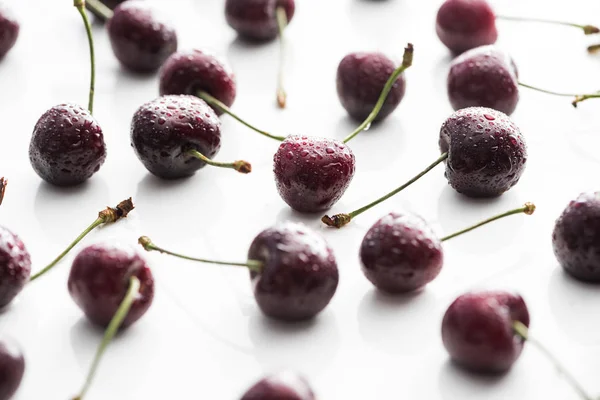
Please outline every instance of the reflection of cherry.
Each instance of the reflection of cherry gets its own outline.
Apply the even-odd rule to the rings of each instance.
[[[243,396],[240,400],[315,400],[314,393],[304,378],[294,373],[288,372],[282,372],[264,378],[251,387]]]

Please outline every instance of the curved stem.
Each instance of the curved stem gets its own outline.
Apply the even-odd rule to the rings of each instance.
[[[75,245],[77,245],[84,237],[101,224],[115,222],[120,219],[127,217],[128,213],[134,209],[134,205],[130,198],[121,202],[115,207],[108,207],[100,212],[99,211],[97,219],[80,234],[62,253],[47,266],[32,276],[28,282],[32,282],[40,277],[49,271],[63,259]]]
[[[593,397],[588,394],[583,387],[577,380],[543,344],[530,336],[528,327],[521,322],[515,320],[513,323],[513,329],[517,335],[521,337],[524,340],[529,342],[537,348],[553,363],[555,367],[565,378],[571,386],[583,400],[594,400]]]
[[[192,156],[201,160],[207,164],[212,166],[224,168],[229,168],[245,174],[250,173],[252,169],[251,164],[245,161],[241,160],[236,161],[231,163],[220,162],[214,161],[210,159],[198,151],[193,149],[187,151],[188,154]]]
[[[245,263],[233,262],[228,262],[211,260],[187,256],[172,252],[157,246],[152,242],[150,238],[146,236],[143,236],[138,239],[138,243],[147,251],[156,251],[183,259],[193,261],[204,263],[220,265],[232,266],[245,267],[251,270],[255,271],[259,271],[262,266],[262,262],[254,260],[249,260]]]
[[[78,396],[72,399],[74,400],[82,400],[91,385],[101,359],[107,347],[117,332],[128,313],[139,292],[140,286],[140,282],[138,278],[134,276],[131,276],[129,282],[129,286],[125,296],[118,308],[115,314],[111,320],[106,330],[103,338],[98,348],[92,363],[85,382]]]
[[[286,139],[285,137],[273,135],[265,131],[259,129],[242,119],[231,111],[230,108],[220,101],[206,92],[204,91],[198,91],[196,95],[210,105],[216,108],[222,112],[229,115],[242,124],[260,134],[275,140],[282,141]]]
[[[592,94],[580,95],[576,96],[574,100],[572,101],[572,105],[576,108],[579,103],[588,99],[595,98],[600,98],[600,93],[594,93],[596,94]]]
[[[587,94],[579,94],[558,92],[542,89],[522,83],[523,82],[518,82],[519,85],[536,91],[552,95],[564,97],[572,97],[576,98],[572,102],[572,104],[575,108],[581,102],[587,99],[596,98],[600,98],[600,91],[595,93]]]
[[[101,1],[97,0],[85,0],[85,5],[88,10],[98,18],[102,21],[105,22],[111,18],[114,14],[112,10],[105,5]]]
[[[568,26],[576,28],[583,30],[584,34],[587,35],[598,33],[600,32],[600,30],[598,27],[591,25],[584,25],[568,22],[560,21],[545,19],[534,18],[516,17],[512,16],[496,15],[497,19],[520,22],[528,22],[545,23],[559,25]]]
[[[4,197],[6,188],[8,184],[8,181],[3,177],[1,177],[0,180],[0,204],[1,206]]]
[[[497,220],[511,215],[523,213],[527,215],[532,215],[535,210],[535,205],[532,203],[526,203],[523,207],[517,208],[495,216],[487,219],[467,228],[444,237],[440,240],[443,242],[471,231],[480,227],[487,224]]]
[[[287,95],[284,88],[284,76],[285,54],[285,42],[284,31],[288,23],[286,11],[283,7],[280,6],[276,8],[276,15],[279,33],[280,51],[280,59],[278,75],[277,92],[277,102],[280,108],[285,108],[286,104]]]
[[[388,95],[399,76],[408,68],[412,65],[414,49],[412,44],[408,43],[404,51],[402,64],[396,69],[388,79],[381,93],[375,106],[367,118],[350,134],[342,142],[347,143],[364,130],[368,128],[378,115],[386,100]]]
[[[88,107],[90,114],[93,114],[93,107],[95,87],[95,56],[93,38],[91,25],[85,9],[85,0],[74,0],[74,5],[77,9],[82,17],[85,27],[88,39],[90,53],[91,71],[89,94]]]
[[[331,217],[327,216],[322,217],[322,222],[329,226],[340,228],[347,224],[355,217],[375,206],[392,197],[406,188],[426,174],[443,161],[447,159],[448,153],[444,153],[436,160],[426,168],[414,177],[402,185],[385,195],[363,207],[351,212],[347,214],[336,214]]]

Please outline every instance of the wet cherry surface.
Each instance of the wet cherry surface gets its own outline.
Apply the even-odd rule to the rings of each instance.
[[[7,306],[21,291],[29,279],[31,271],[31,260],[30,255],[21,239],[15,234],[6,228],[0,226],[0,308]]]

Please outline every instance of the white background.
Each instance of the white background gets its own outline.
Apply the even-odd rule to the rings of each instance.
[[[154,304],[142,320],[116,339],[106,354],[88,399],[235,399],[264,374],[288,367],[306,375],[320,399],[576,399],[568,387],[536,349],[528,346],[510,373],[500,378],[482,378],[460,371],[449,362],[439,336],[442,313],[457,295],[474,288],[500,288],[518,291],[527,300],[532,318],[532,334],[552,348],[591,393],[600,394],[600,288],[575,282],[563,274],[552,253],[551,236],[554,221],[569,201],[583,191],[598,189],[600,134],[599,101],[590,101],[573,110],[569,100],[523,90],[514,118],[529,144],[528,166],[519,184],[497,200],[476,201],[460,196],[447,185],[441,165],[401,195],[363,215],[341,231],[323,228],[318,219],[293,213],[277,195],[272,174],[272,157],[278,144],[251,132],[228,117],[223,118],[223,145],[218,160],[248,159],[255,167],[246,177],[229,170],[205,168],[189,179],[166,183],[148,174],[129,146],[129,124],[137,106],[158,96],[157,76],[141,77],[122,71],[113,55],[104,28],[95,25],[98,70],[95,114],[104,131],[108,150],[107,163],[84,186],[68,189],[55,188],[41,181],[30,166],[27,153],[31,133],[38,118],[51,106],[68,101],[86,105],[89,67],[87,42],[80,17],[68,0],[9,1],[23,25],[17,45],[0,64],[0,173],[11,181],[0,211],[1,223],[21,236],[31,253],[36,272],[51,260],[105,207],[132,195],[137,207],[128,219],[90,234],[82,245],[108,240],[136,245],[137,237],[145,233],[158,244],[196,256],[244,260],[248,246],[257,233],[280,220],[302,221],[324,234],[335,250],[342,278],[336,295],[325,311],[311,323],[285,325],[265,319],[255,305],[245,270],[206,266],[148,253],[157,284]],[[415,43],[415,64],[407,73],[407,94],[392,117],[351,141],[358,169],[348,192],[332,211],[347,212],[402,183],[438,157],[437,140],[441,123],[452,111],[446,96],[445,81],[450,56],[433,31],[437,1],[298,0],[297,13],[288,30],[287,111],[277,110],[274,100],[278,45],[249,46],[238,40],[223,18],[223,0],[170,0],[158,5],[176,24],[181,48],[211,48],[228,58],[237,76],[238,94],[233,109],[255,124],[280,134],[295,133],[342,138],[355,127],[340,105],[334,88],[337,63],[350,51],[380,50],[399,60],[407,40]],[[88,323],[65,289],[70,264],[80,245],[51,273],[26,289],[0,317],[0,331],[18,338],[27,358],[26,375],[16,399],[67,399],[77,393],[102,333]],[[526,202],[533,201],[539,207],[534,217],[514,216],[444,244],[446,260],[442,274],[419,295],[390,297],[378,294],[360,272],[357,254],[364,233],[375,220],[392,210],[409,209],[428,219],[440,233],[447,233]],[[511,51],[523,82],[556,90],[593,91],[600,89],[600,56],[587,56],[585,48],[594,41],[573,28],[499,22],[499,44]],[[600,24],[600,3],[593,1],[504,1],[496,1],[499,13],[554,18]]]

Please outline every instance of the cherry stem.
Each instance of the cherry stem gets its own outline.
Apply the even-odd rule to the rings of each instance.
[[[104,336],[97,350],[92,363],[85,382],[78,396],[74,397],[73,400],[82,400],[91,385],[96,372],[102,357],[107,347],[114,337],[129,312],[133,303],[138,295],[141,284],[138,278],[132,275],[129,280],[129,285],[125,296],[119,306],[115,314],[111,320],[104,334]]]
[[[1,205],[4,198],[6,188],[8,184],[8,181],[3,177],[1,177],[0,180],[0,205]]]
[[[530,336],[528,327],[521,322],[516,320],[513,323],[513,329],[516,334],[524,340],[530,343],[536,347],[553,363],[555,367],[566,379],[571,386],[583,400],[594,400],[593,397],[588,394],[580,383],[576,379],[573,375],[571,375],[568,371],[552,353],[540,342]]]
[[[95,86],[95,58],[94,45],[91,26],[85,7],[85,0],[74,0],[74,5],[79,12],[83,20],[85,27],[88,39],[89,44],[91,67],[91,73],[89,93],[88,108],[90,114],[93,114],[93,109]]]
[[[110,19],[111,19],[114,14],[114,12],[100,1],[98,0],[85,0],[85,4],[86,8],[102,21],[105,22]]]
[[[444,237],[440,240],[443,242],[471,231],[492,222],[503,218],[512,215],[523,213],[527,215],[532,215],[536,208],[534,204],[528,202],[522,207],[508,211],[504,213],[495,216],[487,219],[467,228]]]
[[[195,149],[187,150],[187,154],[188,154],[204,162],[209,165],[217,167],[233,169],[241,173],[246,174],[251,172],[252,170],[251,164],[246,161],[240,160],[230,163],[220,162],[214,161],[210,159]]]
[[[125,218],[134,208],[134,206],[131,198],[130,198],[119,203],[115,208],[109,207],[99,212],[97,219],[76,238],[62,253],[47,266],[35,274],[31,276],[29,282],[32,282],[40,277],[49,271],[63,259],[75,245],[76,245],[88,234],[97,227],[103,224],[113,223],[122,218]]]
[[[584,34],[587,35],[598,33],[600,32],[600,30],[598,27],[591,25],[584,25],[568,22],[552,20],[535,18],[529,18],[509,16],[497,15],[496,16],[497,19],[520,22],[529,22],[544,23],[560,25],[574,27],[583,30]]]
[[[245,263],[229,262],[218,261],[199,258],[192,257],[183,255],[169,251],[155,245],[150,238],[146,236],[143,236],[138,239],[138,243],[147,251],[157,251],[161,253],[177,257],[182,259],[204,263],[220,265],[232,266],[245,267],[253,271],[259,271],[262,267],[262,262],[254,260],[249,260]]]
[[[406,188],[433,169],[433,168],[448,158],[448,152],[442,154],[439,158],[421,172],[404,184],[385,195],[363,207],[351,212],[347,214],[343,213],[334,215],[332,217],[326,216],[322,217],[321,221],[325,224],[332,227],[341,228],[350,222],[353,218],[392,197]]]
[[[349,135],[342,141],[347,144],[352,139],[361,132],[369,128],[371,124],[375,119],[381,110],[390,92],[399,76],[412,65],[414,49],[412,44],[408,43],[404,51],[402,64],[394,70],[392,74],[388,79],[372,111],[366,119]]]
[[[577,104],[587,99],[600,97],[600,91],[595,93],[589,94],[580,94],[557,92],[543,89],[522,83],[523,82],[518,82],[519,85],[533,90],[547,94],[564,97],[573,97],[575,98],[572,103],[573,107],[577,107]]]
[[[231,111],[230,108],[214,97],[204,91],[198,91],[196,95],[210,105],[217,108],[222,112],[229,115],[242,124],[260,134],[275,140],[282,141],[286,139],[285,137],[273,135],[265,131],[259,129],[242,119]]]
[[[280,62],[278,75],[277,92],[277,103],[280,108],[286,108],[286,103],[287,95],[284,86],[284,76],[285,54],[285,42],[284,31],[288,24],[287,14],[283,7],[280,6],[276,8],[276,16],[278,27],[279,32],[280,52]]]
[[[595,44],[597,45],[592,45],[588,46],[587,51],[590,53],[595,53],[599,51],[600,51],[600,44]]]

